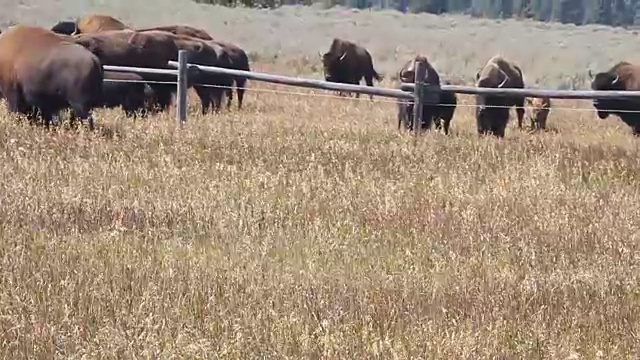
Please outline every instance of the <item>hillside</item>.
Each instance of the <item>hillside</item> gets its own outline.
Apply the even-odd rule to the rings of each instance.
[[[460,15],[402,14],[395,11],[363,11],[340,8],[325,10],[309,7],[284,7],[273,10],[246,9],[196,4],[188,0],[171,1],[157,0],[152,7],[148,1],[124,1],[64,0],[50,3],[35,0],[8,3],[9,10],[0,15],[3,23],[23,21],[51,27],[57,20],[77,16],[80,12],[79,4],[85,3],[87,11],[105,12],[136,26],[172,23],[185,23],[204,28],[219,37],[237,43],[265,62],[282,62],[291,61],[308,63],[309,72],[317,72],[319,68],[318,52],[325,52],[334,36],[351,39],[365,46],[372,52],[375,64],[383,73],[395,73],[406,59],[416,52],[427,54],[438,70],[453,79],[469,80],[485,60],[499,51],[522,65],[527,83],[564,88],[586,86],[588,67],[597,70],[608,68],[620,60],[640,61],[640,44],[636,32],[597,25],[581,26],[511,20],[490,20],[476,19]]]

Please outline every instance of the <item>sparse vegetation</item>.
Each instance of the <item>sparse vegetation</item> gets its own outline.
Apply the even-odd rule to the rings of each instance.
[[[461,95],[450,137],[430,132],[419,139],[396,130],[395,104],[380,98],[337,99],[322,91],[311,97],[307,90],[267,86],[251,81],[245,110],[200,117],[194,103],[186,127],[177,129],[171,114],[134,122],[119,111],[99,111],[96,122],[108,129],[91,134],[60,129],[47,134],[0,111],[0,262],[0,355],[5,358],[223,358],[489,358],[618,359],[638,357],[639,346],[640,143],[618,119],[598,120],[588,102],[555,101],[545,132],[530,134],[509,125],[505,141],[476,137],[472,99]],[[455,17],[361,13],[342,16],[311,9],[243,10],[159,1],[156,6],[114,3],[95,7],[139,26],[182,22],[202,27],[255,53],[255,71],[320,77],[310,69],[333,35],[342,35],[367,45],[382,70],[394,72],[413,51],[423,51],[449,76],[471,77],[487,56],[500,49],[521,63],[527,80],[549,86],[559,85],[560,78],[586,74],[586,65],[603,68],[635,51],[634,35],[625,32],[506,21],[499,23]],[[18,8],[1,16],[47,26],[72,13],[38,4],[28,16]],[[77,11],[72,1],[60,5]]]

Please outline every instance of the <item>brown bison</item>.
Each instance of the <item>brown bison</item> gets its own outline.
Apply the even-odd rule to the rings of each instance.
[[[234,44],[214,39],[204,30],[184,25],[170,25],[166,26],[160,26],[136,30],[140,32],[163,31],[176,35],[182,38],[188,37],[203,40],[207,43],[215,48],[221,47],[226,54],[224,57],[228,56],[231,63],[228,67],[232,69],[239,70],[250,71],[250,69],[248,57],[244,50]],[[236,90],[238,97],[238,108],[240,109],[242,106],[246,82],[246,77],[240,76],[233,76],[232,78],[235,83]],[[228,98],[228,107],[230,107],[233,99],[233,90],[231,87],[225,90]]]
[[[533,98],[527,98],[526,100],[527,104],[531,107],[531,111],[529,115],[530,125],[531,129],[535,130],[539,129],[543,130],[546,129],[546,124],[548,116],[550,112],[551,106],[551,101],[549,97],[535,97]]]
[[[140,67],[170,69],[168,61],[177,59],[177,54],[179,49],[189,50],[190,53],[198,53],[206,46],[202,41],[190,40],[177,40],[173,34],[157,31],[151,31],[142,33],[131,30],[111,30],[95,33],[73,35],[74,41],[88,49],[100,59],[103,65]],[[175,81],[175,77],[169,81],[165,75],[142,74],[157,96],[157,105],[162,109],[166,109],[171,103],[172,96],[176,90],[175,84],[152,83],[157,82]]]
[[[382,81],[383,77],[374,69],[370,53],[364,48],[350,41],[334,38],[330,47],[329,51],[321,55],[324,71],[325,80],[329,82],[335,82],[358,85],[363,77],[367,85],[373,87],[373,80]],[[358,93],[355,97],[359,97]]]
[[[77,117],[88,120],[90,130],[94,127],[91,110],[100,101],[104,74],[100,61],[95,55],[75,43],[64,40],[49,30],[35,26],[17,25],[4,32],[0,37],[0,85],[10,111],[25,114],[33,121],[39,113],[48,127],[54,115],[64,108],[72,107],[72,120]]]
[[[607,71],[596,73],[594,77],[590,70],[589,74],[592,80],[591,85],[592,90],[601,91],[640,91],[640,66],[634,65],[628,62],[623,61],[618,63]],[[600,119],[605,119],[611,114],[616,115],[626,124],[632,129],[632,133],[636,136],[640,136],[640,100],[637,98],[628,98],[624,99],[593,99],[593,106],[597,110],[597,114]]]
[[[401,69],[398,74],[399,80],[404,83],[415,83],[415,70],[416,62],[421,61],[427,63],[427,69],[424,80],[425,85],[440,86],[440,79],[439,75],[429,62],[425,56],[418,55],[413,59],[409,60]],[[423,105],[423,117],[421,127],[423,129],[430,129],[433,122],[436,121],[436,128],[440,128],[442,124],[439,122],[441,113],[445,118],[450,114],[444,113],[450,110],[443,106],[434,105],[443,101],[443,93],[439,92],[437,93],[432,93],[432,98]],[[399,130],[403,121],[406,128],[410,130],[414,130],[413,123],[413,100],[403,99],[398,99],[397,105],[398,105],[398,128]],[[451,101],[450,94],[444,95],[445,100]],[[448,133],[449,123],[445,122],[445,132]]]
[[[481,95],[476,96],[476,113],[477,129],[480,134],[492,133],[496,137],[504,137],[505,131],[509,118],[509,111],[510,107],[515,106],[518,119],[518,127],[522,129],[522,123],[525,113],[524,106],[525,96]],[[485,66],[476,73],[476,87],[493,88],[524,88],[523,74],[520,68],[501,56],[497,55],[488,60]]]
[[[127,25],[113,17],[107,15],[97,14],[90,14],[79,17],[76,22],[77,26],[75,34],[83,33],[83,34],[100,32],[110,30],[119,30],[130,29]]]
[[[148,106],[155,95],[151,88],[147,89],[148,85],[145,84],[146,79],[141,75],[133,73],[129,73],[113,71],[104,71],[104,78],[101,101],[97,106],[109,108],[113,108],[121,106],[127,116],[136,118],[139,115],[147,115],[149,110],[152,110],[152,105]]]
[[[221,47],[228,57],[230,61],[230,69],[246,71],[251,71],[248,56],[244,50],[236,45],[231,43],[217,40],[212,40],[207,43],[213,43]],[[236,92],[238,97],[238,109],[242,109],[243,100],[246,87],[247,78],[243,76],[232,76],[235,83]],[[226,93],[228,98],[227,106],[230,107],[233,99],[233,93],[231,88],[229,88]]]
[[[51,28],[51,31],[61,34],[69,35],[93,33],[110,30],[118,30],[131,29],[120,21],[108,15],[96,14],[89,14],[80,17],[74,21],[63,21],[59,22]]]
[[[204,30],[189,26],[185,25],[170,25],[166,26],[159,26],[148,28],[138,29],[136,30],[140,32],[149,31],[155,31],[153,30],[169,32],[176,35],[182,35],[200,39],[203,40],[213,40],[213,38]]]

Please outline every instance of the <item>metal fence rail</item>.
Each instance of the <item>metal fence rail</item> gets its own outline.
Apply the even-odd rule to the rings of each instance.
[[[528,97],[544,97],[560,99],[594,99],[629,98],[640,97],[640,91],[584,91],[537,89],[493,88],[482,88],[470,86],[446,85],[434,86],[423,83],[426,66],[426,62],[416,62],[414,83],[402,83],[399,89],[384,88],[331,82],[319,80],[285,76],[193,64],[188,64],[187,51],[181,50],[178,55],[178,61],[169,61],[168,65],[177,69],[160,69],[114,66],[103,65],[104,70],[148,74],[175,75],[178,89],[176,119],[181,124],[186,123],[187,95],[187,89],[189,69],[195,69],[199,71],[237,76],[241,76],[251,80],[300,87],[334,91],[352,92],[367,95],[373,95],[398,99],[411,100],[415,103],[413,121],[420,124],[422,113],[422,109],[425,104],[436,104],[438,100],[437,93],[444,91],[472,95],[497,95],[501,96],[516,95]],[[419,129],[415,125],[413,129]]]

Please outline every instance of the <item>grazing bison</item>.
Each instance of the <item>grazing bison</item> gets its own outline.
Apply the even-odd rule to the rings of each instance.
[[[628,62],[623,61],[618,63],[607,71],[596,73],[594,77],[590,70],[589,74],[592,79],[591,86],[592,90],[601,91],[640,91],[640,66],[634,65]],[[597,114],[600,119],[605,119],[611,114],[616,115],[626,124],[632,129],[632,133],[636,136],[640,136],[640,102],[637,98],[615,99],[593,99],[593,106],[597,110]]]
[[[526,101],[529,106],[531,106],[531,111],[529,115],[530,125],[531,129],[535,130],[539,129],[543,130],[546,129],[546,124],[547,120],[551,107],[551,102],[550,98],[546,97],[535,97],[533,98],[527,98]]]
[[[430,64],[425,56],[419,55],[413,59],[409,60],[398,73],[398,77],[402,83],[414,83],[415,79],[415,68],[417,60],[427,63],[427,69],[424,81],[426,85],[440,86],[440,78],[438,73]],[[421,126],[422,129],[430,129],[433,122],[439,118],[441,112],[446,109],[432,104],[439,103],[443,100],[451,101],[449,93],[443,97],[443,93],[436,93],[434,98],[429,100],[432,102],[423,104],[423,120]],[[399,99],[397,103],[398,107],[398,130],[404,121],[406,129],[413,130],[413,104],[412,100],[404,99]],[[446,131],[448,134],[448,122],[446,122]],[[438,120],[435,127],[439,128],[439,122]],[[442,113],[445,117],[450,114]]]
[[[113,71],[104,71],[104,80],[101,100],[98,106],[109,108],[115,108],[121,105],[127,116],[136,118],[139,114],[146,115],[148,110],[146,106],[150,101],[149,96],[154,94],[148,92],[144,77],[138,74]]]
[[[176,35],[182,35],[200,39],[203,40],[213,40],[213,38],[204,30],[189,26],[185,25],[170,25],[166,26],[160,26],[148,28],[138,29],[137,31],[141,32],[150,31],[162,31],[169,32]]]
[[[476,113],[477,129],[479,134],[484,134],[491,133],[495,136],[500,138],[504,137],[506,128],[509,118],[509,111],[511,106],[515,106],[518,119],[518,127],[522,129],[522,123],[524,116],[524,96],[482,95],[476,95]],[[497,55],[491,58],[482,69],[476,73],[476,87],[491,88],[524,88],[524,83],[522,71],[518,66],[513,64],[501,56]]]
[[[370,53],[364,48],[350,41],[334,38],[329,51],[321,55],[324,70],[325,80],[329,82],[335,82],[358,85],[363,77],[367,85],[373,87],[373,80],[382,81],[383,77],[374,69]],[[359,93],[355,96],[359,98]]]
[[[51,28],[51,31],[60,34],[67,35],[71,35],[93,33],[110,30],[122,30],[130,28],[120,21],[110,16],[97,14],[90,14],[78,18],[76,21],[70,21],[68,20],[59,22]]]
[[[234,44],[222,41],[213,40],[208,42],[216,44],[222,47],[223,50],[229,58],[230,62],[229,68],[236,70],[251,71],[248,57],[245,51],[241,48]],[[238,97],[238,109],[241,109],[243,103],[243,99],[246,87],[247,78],[243,76],[233,76],[233,80],[235,83],[236,92]],[[232,88],[228,88],[226,93],[228,98],[227,106],[230,107],[232,102],[233,97]]]
[[[199,53],[206,45],[202,42],[194,39],[178,41],[175,35],[165,32],[156,31],[140,32],[126,30],[112,30],[95,33],[73,35],[74,41],[88,49],[97,56],[104,65],[141,67],[170,69],[168,61],[177,59],[177,54],[179,49],[187,50],[191,53]],[[176,86],[172,84],[151,83],[155,81],[167,81],[166,75],[156,75],[147,74],[143,75],[157,96],[157,103],[163,110],[171,105],[172,96],[176,91]]]
[[[77,29],[77,23],[74,21],[60,21],[50,29],[52,31],[58,34],[69,35],[76,33]]]
[[[103,70],[98,58],[81,46],[65,40],[49,30],[35,26],[17,25],[4,32],[0,37],[0,87],[6,99],[8,107],[11,112],[23,113],[33,121],[39,113],[48,127],[53,117],[61,110],[68,107],[72,107],[72,121],[77,117],[88,120],[90,129],[94,128],[91,109],[100,102],[103,80]]]

